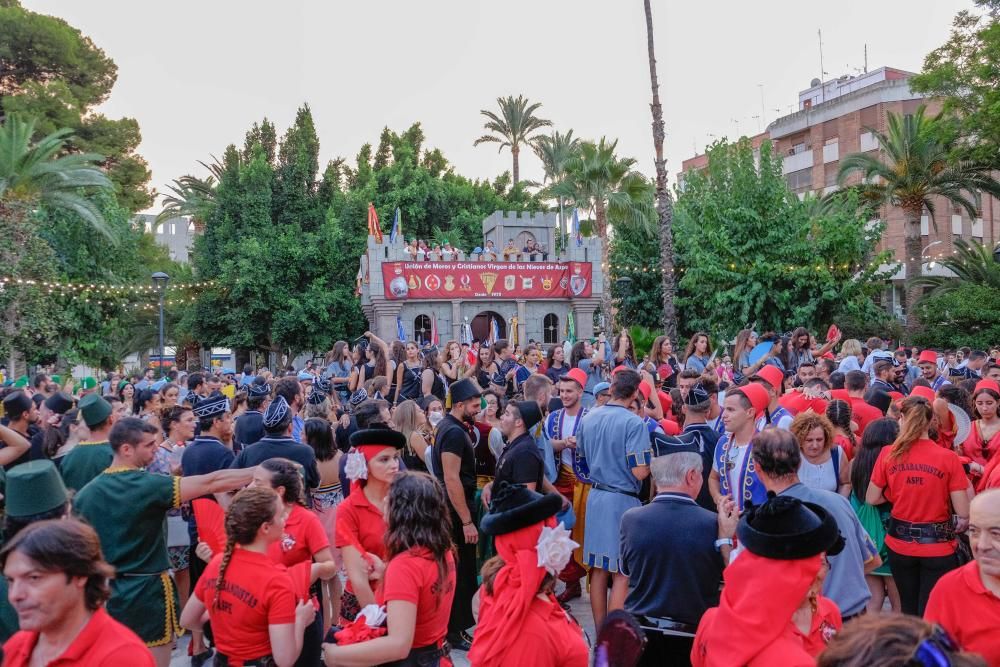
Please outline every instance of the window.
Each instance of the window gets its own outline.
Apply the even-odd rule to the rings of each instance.
[[[145,221],[145,232],[147,233],[151,233],[152,231],[152,227],[153,227],[152,223],[147,221],[146,223]]]
[[[176,235],[176,223],[171,222],[173,223],[170,223],[170,234],[172,235]]]
[[[426,315],[418,315],[414,320],[414,340],[421,344],[426,341],[430,341],[431,333],[431,324],[430,317]]]
[[[786,175],[786,179],[788,183],[789,188],[794,191],[798,190],[807,189],[812,186],[812,167],[793,172]]]
[[[196,229],[195,224],[193,220],[192,220],[188,222],[188,233],[194,233]]]
[[[548,313],[543,320],[543,344],[554,344],[558,343],[559,333],[559,320],[557,315],[553,313]]]

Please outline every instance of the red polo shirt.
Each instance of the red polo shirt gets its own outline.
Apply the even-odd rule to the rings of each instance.
[[[276,562],[289,567],[305,561],[311,562],[314,555],[324,549],[330,547],[329,538],[315,514],[296,503],[292,508],[287,520],[281,540],[271,544],[268,549],[268,555]]]
[[[335,547],[353,546],[363,553],[366,552],[374,554],[384,561],[386,557],[386,548],[384,542],[387,527],[382,513],[369,502],[361,488],[351,494],[338,506],[335,524]]]
[[[944,575],[937,583],[931,592],[925,610],[925,621],[940,624],[965,650],[982,655],[990,666],[996,667],[1000,665],[1000,598],[985,588],[981,580],[977,563],[973,561]]]
[[[48,663],[48,667],[155,667],[155,662],[150,651],[134,632],[115,620],[102,607],[97,610],[63,654],[56,659]],[[4,667],[27,667],[30,663],[31,655],[37,643],[39,633],[32,631],[18,631],[4,645]]]
[[[196,586],[194,595],[208,609],[216,643],[220,652],[232,659],[247,661],[271,654],[269,626],[294,623],[296,600],[292,581],[285,567],[274,563],[266,554],[250,551],[237,546],[234,550],[224,577],[224,582],[217,607],[215,601],[222,554],[214,556]]]
[[[406,601],[416,605],[417,611],[412,647],[418,648],[435,644],[444,639],[447,633],[449,617],[455,592],[456,573],[454,559],[451,553],[447,554],[444,580],[439,584],[439,567],[427,548],[414,548],[393,558],[387,565],[384,584],[381,594],[381,602]]]

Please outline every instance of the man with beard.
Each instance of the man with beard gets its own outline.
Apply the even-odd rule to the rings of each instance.
[[[112,427],[109,439],[114,458],[110,467],[79,491],[74,499],[74,512],[88,521],[96,529],[108,561],[115,569],[116,574],[107,608],[110,615],[131,629],[150,647],[159,666],[164,667],[169,664],[172,645],[181,630],[177,616],[178,595],[169,568],[164,526],[167,511],[180,508],[183,503],[208,494],[224,493],[244,486],[252,481],[255,468],[220,470],[207,475],[180,477],[149,473],[145,469],[155,458],[160,433],[158,427],[136,418],[125,418]]]
[[[24,391],[17,390],[11,393],[3,399],[3,411],[7,421],[6,427],[21,436],[30,443],[31,439],[39,432],[36,422],[38,421],[39,411],[31,397]],[[29,454],[27,449],[20,448],[7,450],[11,445],[4,439],[4,452],[8,457],[16,451],[16,457],[11,458],[3,463],[5,469],[9,469],[18,464],[27,461]]]
[[[482,391],[473,379],[466,378],[452,384],[450,390],[451,409],[438,425],[432,450],[432,467],[435,475],[445,488],[451,513],[452,538],[457,549],[456,588],[449,621],[447,640],[454,649],[467,651],[471,646],[471,638],[466,631],[476,623],[472,613],[472,599],[477,589],[476,546],[479,536],[474,520],[473,508],[476,489],[476,468],[475,451],[468,432],[467,424],[471,425],[479,411]]]
[[[921,373],[921,377],[928,382],[931,388],[936,392],[942,387],[951,383],[944,376],[940,374],[937,363],[937,354],[932,350],[927,349],[921,352],[918,358],[918,364]]]

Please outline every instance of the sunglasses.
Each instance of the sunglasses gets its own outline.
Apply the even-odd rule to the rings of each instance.
[[[951,656],[960,651],[958,644],[942,627],[935,625],[931,636],[921,642],[912,657],[904,664],[908,667],[951,667]]]

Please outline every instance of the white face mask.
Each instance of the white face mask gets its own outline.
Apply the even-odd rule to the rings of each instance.
[[[428,414],[428,420],[431,425],[435,427],[440,423],[444,416],[442,412],[433,411]]]

